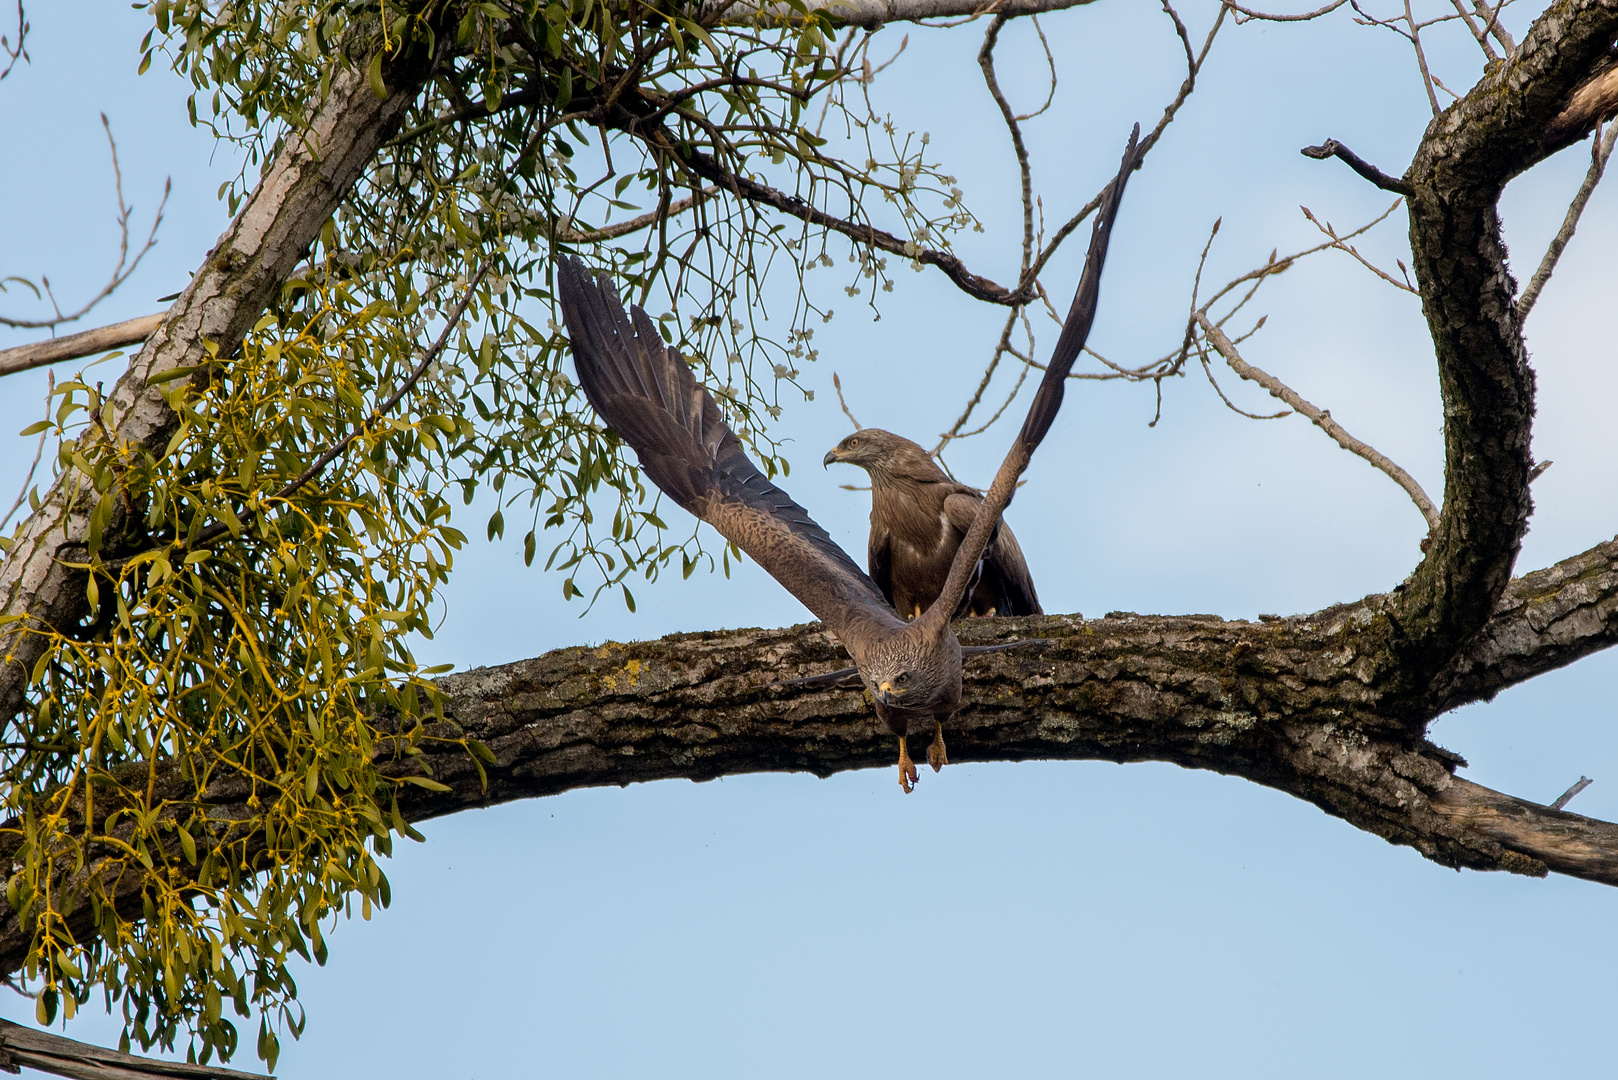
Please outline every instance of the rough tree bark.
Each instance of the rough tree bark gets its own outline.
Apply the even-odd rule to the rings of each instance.
[[[1315,613],[1252,623],[1208,616],[1076,615],[969,621],[961,626],[966,645],[1040,636],[1050,643],[971,658],[967,665],[963,710],[948,725],[949,753],[954,762],[1042,760],[1161,761],[1243,777],[1312,802],[1334,816],[1448,866],[1544,875],[1548,870],[1618,886],[1618,826],[1549,808],[1454,777],[1460,757],[1408,732],[1402,703],[1375,684],[1382,656],[1363,652],[1361,631],[1391,599],[1380,595]],[[485,784],[468,752],[451,742],[424,743],[424,756],[391,763],[392,775],[431,773],[449,792],[401,786],[400,811],[410,821],[587,787],[679,778],[699,781],[748,772],[789,771],[825,776],[855,768],[891,768],[892,736],[859,690],[788,687],[779,682],[843,666],[847,654],[816,623],[783,629],[680,634],[646,642],[560,649],[530,660],[442,678],[446,720],[438,735],[479,739],[496,755]],[[1617,539],[1512,583],[1498,609],[1435,701],[1433,717],[1618,643],[1618,543]],[[245,782],[231,781],[203,793],[211,821],[242,823],[250,860],[262,842]],[[82,890],[93,875],[135,916],[142,882],[115,852],[78,872],[72,885]],[[0,899],[0,973],[15,972],[26,957],[32,930]],[[155,784],[158,800],[190,796],[179,770],[167,769]],[[88,904],[69,920],[76,933],[93,934]],[[7,838],[0,861],[16,848]]]

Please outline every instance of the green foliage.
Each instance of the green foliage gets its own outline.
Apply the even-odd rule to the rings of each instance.
[[[358,904],[364,916],[389,896],[375,856],[387,853],[391,831],[408,832],[395,804],[396,766],[427,741],[460,738],[436,713],[434,690],[407,647],[411,634],[430,637],[434,596],[463,540],[438,489],[447,442],[459,429],[431,389],[419,395],[412,416],[367,423],[376,397],[404,376],[416,349],[407,332],[417,299],[403,280],[394,300],[359,302],[348,286],[297,284],[298,306],[263,318],[238,357],[212,368],[204,390],[182,377],[164,385],[182,424],[161,458],[113,441],[77,444],[66,438],[81,425],[104,423],[105,401],[81,379],[57,386],[62,470],[71,475],[93,521],[87,550],[81,551],[95,621],[80,635],[56,634],[34,673],[34,714],[25,743],[8,745],[5,797],[19,824],[7,897],[39,935],[26,976],[39,982],[42,1017],[61,1005],[69,1016],[97,984],[119,1000],[134,1041],[171,1043],[182,1020],[193,1024],[203,1057],[236,1049],[237,1033],[221,1006],[276,1015],[295,1033],[302,1027],[286,965],[292,954],[324,960],[322,919]],[[361,432],[348,452],[301,489],[277,496],[320,452],[354,429]],[[89,904],[100,935],[77,944],[65,920]],[[214,804],[245,796],[255,816],[240,821],[214,813]],[[275,1030],[261,1020],[260,1054],[274,1058]],[[133,886],[141,918],[114,906]],[[217,521],[228,530],[210,543],[198,537]],[[82,870],[65,880],[53,871],[66,861]],[[88,460],[79,445],[102,447]]]
[[[251,168],[301,133],[336,70],[358,64],[382,96],[414,65],[431,71],[406,120],[326,227],[306,266],[238,352],[164,384],[182,424],[161,456],[115,439],[100,388],[81,377],[56,388],[59,462],[93,519],[89,549],[67,553],[87,570],[91,624],[57,635],[33,674],[31,723],[4,745],[5,803],[16,825],[0,833],[19,867],[6,889],[35,937],[28,971],[43,1019],[72,1014],[97,986],[121,1005],[133,1043],[170,1045],[187,1030],[202,1061],[238,1048],[235,1016],[259,1015],[258,1054],[274,1066],[279,1032],[301,1030],[289,957],[325,959],[323,921],[389,899],[379,864],[394,833],[411,834],[394,798],[399,784],[435,785],[408,764],[425,740],[463,740],[443,718],[410,642],[431,637],[435,599],[464,537],[450,522],[452,501],[486,487],[499,497],[486,535],[516,538],[533,563],[545,531],[564,599],[616,590],[633,610],[628,578],[712,562],[693,535],[675,544],[617,440],[602,430],[567,374],[549,286],[555,256],[575,250],[657,312],[662,334],[694,363],[769,471],[784,467],[764,431],[813,349],[814,322],[830,318],[802,285],[811,266],[834,266],[824,230],[741,194],[742,183],[769,185],[854,229],[889,204],[915,244],[938,245],[972,220],[924,150],[866,103],[868,34],[834,39],[826,14],[795,6],[792,18],[723,26],[708,8],[591,0],[379,3],[338,0],[156,0],[141,67],[161,51],[193,83],[192,119],[246,145]],[[475,306],[396,410],[376,416],[481,270]],[[850,297],[886,278],[886,261],[856,247]],[[785,296],[785,340],[768,338],[753,314]],[[306,485],[287,486],[351,432],[356,441]],[[88,904],[100,936],[78,942],[67,922]],[[220,192],[235,213],[251,183],[247,173]],[[250,817],[220,813],[245,795]]]

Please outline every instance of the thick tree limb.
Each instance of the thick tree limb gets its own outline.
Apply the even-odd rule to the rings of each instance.
[[[165,317],[165,313],[157,313],[33,344],[0,350],[0,377],[62,361],[82,358],[106,351],[140,343],[149,338]]]
[[[1546,155],[1582,139],[1598,124],[1618,114],[1618,58],[1608,57],[1604,69],[1580,85],[1569,98],[1567,104],[1547,126],[1542,137],[1542,150]]]
[[[1549,870],[1618,885],[1618,826],[1556,811],[1463,781],[1451,775],[1460,758],[1409,732],[1399,701],[1376,685],[1383,660],[1365,629],[1389,599],[1374,597],[1309,615],[1250,623],[1213,617],[1075,616],[967,621],[961,631],[968,647],[1033,636],[1050,639],[1024,648],[975,656],[967,663],[964,706],[948,731],[952,761],[1058,760],[1163,761],[1242,777],[1310,801],[1334,816],[1446,865],[1539,874]],[[530,660],[444,677],[446,736],[476,738],[495,754],[486,788],[469,753],[452,743],[426,740],[423,756],[387,763],[390,776],[431,772],[448,793],[400,785],[400,808],[409,821],[586,787],[676,778],[703,780],[747,772],[798,771],[824,776],[851,769],[891,766],[891,735],[858,689],[781,684],[782,678],[819,675],[843,666],[847,654],[814,624],[789,628],[673,635],[656,641],[558,650]],[[1618,539],[1513,583],[1502,606],[1426,719],[1618,642]],[[263,841],[247,780],[232,776],[202,794],[211,822],[236,823],[250,861]],[[141,873],[119,874],[122,862],[111,850],[53,888],[58,897],[97,878],[128,918],[140,918]],[[26,957],[31,932],[0,899],[0,973],[15,972]],[[155,772],[154,797],[192,812],[194,794],[172,763]],[[95,935],[88,903],[67,920],[76,935]],[[0,840],[0,864],[10,861],[16,834]],[[193,865],[175,856],[175,873]]]
[[[411,65],[397,64],[388,73],[389,97],[380,100],[368,84],[362,59],[334,73],[330,91],[301,137],[290,137],[249,199],[109,396],[111,433],[129,451],[161,454],[177,424],[157,377],[208,362],[210,341],[222,356],[233,351],[279,289],[378,147],[395,130],[427,73],[426,58],[415,57]],[[83,550],[92,508],[84,475],[67,469],[45,497],[39,510],[22,525],[13,548],[0,565],[0,616],[23,616],[0,627],[0,719],[11,717],[21,708],[29,674],[46,640],[32,628],[68,626],[85,611],[84,573],[64,566],[57,556],[65,549]],[[82,437],[87,441],[104,438],[98,427]],[[122,525],[116,515],[110,535]]]
[[[1474,701],[1491,700],[1496,693],[1577,661],[1618,641],[1618,542],[1609,541],[1555,565],[1515,579],[1504,594],[1492,619],[1458,663],[1434,705],[1442,712]]]
[[[1495,206],[1507,179],[1545,157],[1544,132],[1594,70],[1605,63],[1618,25],[1618,0],[1557,0],[1536,21],[1515,53],[1431,123],[1406,177],[1413,262],[1420,286],[1424,313],[1434,342],[1445,418],[1446,489],[1427,556],[1384,612],[1385,622],[1375,629],[1389,643],[1386,684],[1393,696],[1406,698],[1413,731],[1428,717],[1435,680],[1488,622],[1506,588],[1532,506],[1528,485],[1534,382],[1521,335]]]

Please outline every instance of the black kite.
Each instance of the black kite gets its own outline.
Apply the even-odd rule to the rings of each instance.
[[[950,478],[919,444],[879,428],[864,428],[847,437],[824,456],[823,465],[839,462],[856,464],[868,471],[873,485],[868,546],[868,572],[898,613],[907,618],[916,618],[940,595],[957,551],[983,501],[982,493]],[[955,616],[1019,616],[1043,614],[1026,561],[1010,527],[1002,520],[978,563],[979,574]]]
[[[665,346],[654,322],[638,306],[627,316],[609,279],[592,280],[576,258],[559,261],[559,295],[583,390],[605,423],[636,450],[643,473],[675,501],[741,548],[824,622],[849,651],[879,716],[899,738],[900,783],[908,793],[919,776],[905,746],[912,724],[932,721],[935,733],[927,755],[935,770],[947,762],[941,724],[960,707],[962,650],[950,624],[1020,476],[1058,413],[1067,375],[1082,348],[1094,316],[1110,232],[1129,173],[1137,166],[1138,125],[1097,213],[1084,270],[1053,355],[1023,425],[957,552],[939,597],[912,623],[901,619],[876,585],[810,516],[756,467],[678,351]]]

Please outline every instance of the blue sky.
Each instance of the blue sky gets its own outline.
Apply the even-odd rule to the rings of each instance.
[[[890,769],[834,776],[767,775],[578,792],[428,823],[426,843],[396,849],[391,910],[335,928],[330,963],[300,975],[309,1031],[283,1049],[282,1077],[876,1076],[911,1067],[931,1076],[1329,1077],[1554,1074],[1606,1058],[1618,958],[1618,893],[1598,885],[1452,872],[1247,781],[1157,764],[955,765],[902,797]],[[1203,381],[1168,383],[1156,428],[1150,388],[1077,383],[1011,514],[1048,611],[1212,612],[1229,617],[1305,611],[1392,587],[1414,566],[1423,523],[1401,491],[1297,417],[1259,424],[1226,411]],[[1215,217],[1224,221],[1205,279],[1220,281],[1317,236],[1297,207],[1344,226],[1368,220],[1392,201],[1336,162],[1310,162],[1297,149],[1334,136],[1394,174],[1407,164],[1430,113],[1406,44],[1337,14],[1317,25],[1226,28],[1194,97],[1128,191],[1092,344],[1112,359],[1140,362],[1178,343],[1195,261]],[[33,61],[0,85],[1,274],[49,275],[64,300],[98,289],[117,239],[100,111],[109,114],[137,219],[175,182],[159,245],[130,282],[82,325],[146,314],[183,283],[227,221],[213,193],[237,163],[185,119],[183,84],[160,68],[134,75],[146,16],[123,6],[54,0],[31,7]],[[815,467],[848,427],[830,390],[835,370],[859,419],[925,439],[950,423],[987,361],[1001,316],[968,302],[937,274],[901,272],[877,322],[842,295],[844,262],[816,286],[839,301],[805,375],[818,397],[784,416],[793,494],[857,556],[864,544],[865,496],[838,489],[858,475]],[[1294,269],[1260,295],[1269,323],[1244,351],[1415,475],[1436,498],[1442,487],[1440,416],[1431,352],[1416,302],[1332,252]],[[1618,197],[1601,189],[1528,327],[1540,392],[1535,454],[1557,463],[1534,487],[1538,509],[1519,569],[1542,567],[1618,531],[1618,462],[1611,436],[1618,372],[1607,314],[1618,283]],[[565,645],[696,629],[803,622],[808,613],[755,568],[637,588],[639,614],[562,602],[560,577],[522,567],[519,529],[499,545],[474,541],[451,580],[443,628],[421,659],[467,666],[505,662]],[[1160,10],[1114,0],[1044,18],[1062,79],[1053,110],[1028,125],[1037,186],[1054,221],[1104,183],[1131,122],[1153,122],[1181,78],[1179,46]],[[1598,780],[1572,808],[1618,819],[1618,748],[1610,689],[1618,663],[1603,655],[1439,720],[1433,738],[1470,759],[1469,778],[1529,799],[1549,800],[1583,774]],[[987,227],[960,243],[968,262],[1005,281],[1016,269],[1015,165],[975,62],[981,29],[884,31],[911,44],[874,90],[902,125],[928,132]],[[1512,183],[1501,208],[1520,280],[1531,274],[1588,162],[1586,142]],[[34,448],[11,434],[39,417],[44,373],[7,377],[0,398],[0,510],[10,503]],[[1000,75],[1021,109],[1043,99],[1044,64],[1029,25],[1005,32]],[[1440,35],[1426,45],[1447,85],[1470,87],[1480,68],[1464,40]],[[986,482],[1011,433],[997,427],[951,459],[962,477]],[[1386,266],[1407,249],[1399,212],[1361,246]],[[110,1043],[116,1026],[86,1012],[68,1033]],[[1077,276],[1077,249],[1046,275],[1058,293]],[[1225,376],[1227,393],[1260,412],[1271,399]],[[1204,2],[1184,11],[1199,42],[1216,8]],[[475,505],[460,524],[476,537],[491,506]],[[26,1022],[32,1006],[14,997],[0,1013]],[[28,309],[16,291],[0,296],[7,314]],[[37,337],[1,332],[0,347]]]

